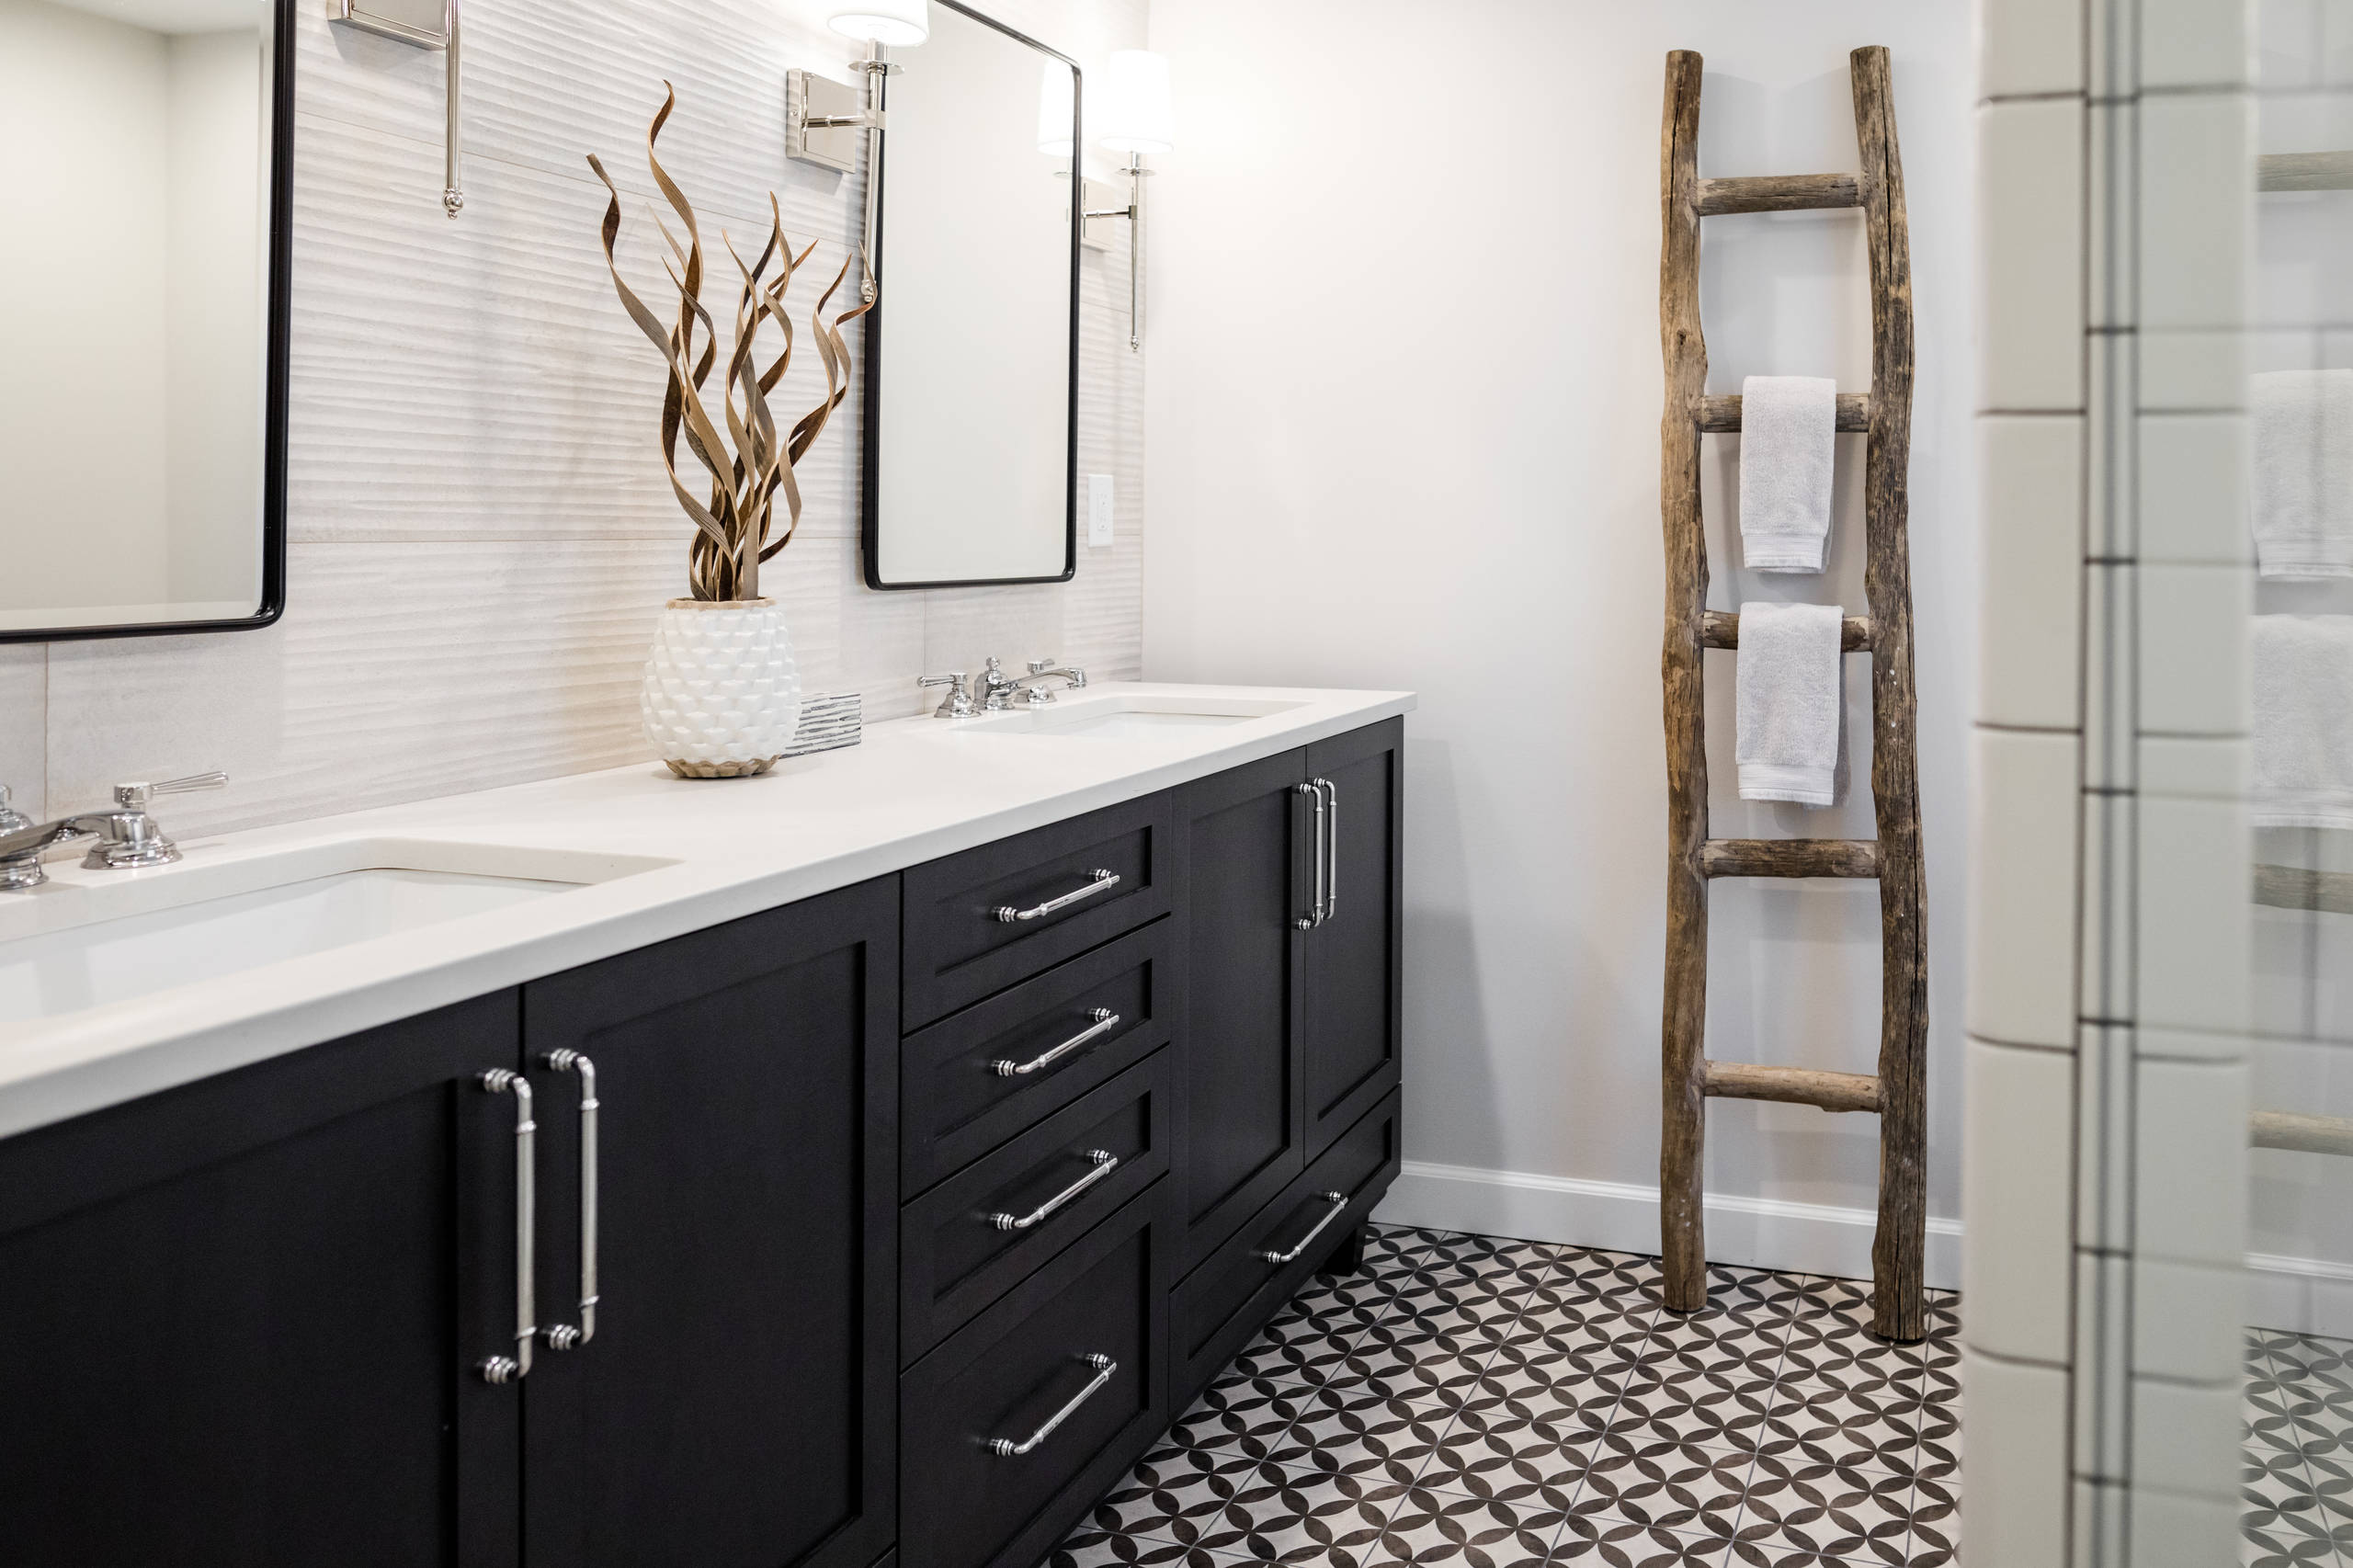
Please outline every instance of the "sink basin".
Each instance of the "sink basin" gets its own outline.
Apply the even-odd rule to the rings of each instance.
[[[1162,741],[1184,738],[1206,729],[1222,728],[1297,708],[1297,701],[1207,695],[1125,693],[1064,697],[1045,708],[1019,710],[961,722],[961,731],[1126,741]]]
[[[357,840],[209,865],[195,859],[158,873],[91,873],[21,894],[0,894],[0,1023],[54,1017],[453,920],[489,915],[665,864],[659,859],[399,840]]]

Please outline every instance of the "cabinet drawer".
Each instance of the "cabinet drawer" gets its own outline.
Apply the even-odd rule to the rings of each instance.
[[[1139,1195],[902,1376],[903,1502],[901,1551],[905,1568],[1031,1568],[1168,1426],[1165,1344],[1169,1233],[1164,1180]]]
[[[904,1016],[908,1028],[926,1024],[1166,913],[1171,904],[1166,870],[1172,805],[1165,790],[936,861],[904,873]]]
[[[1015,1141],[938,1186],[905,1209],[901,1224],[902,1362],[914,1360],[1168,1169],[1169,1053],[1164,1050],[1080,1098]]]
[[[907,1038],[903,1049],[903,1197],[923,1191],[1113,1077],[1167,1041],[1179,986],[1173,973],[1173,922],[1163,921],[1085,955]]]
[[[1336,1141],[1302,1175],[1241,1228],[1177,1287],[1172,1307],[1172,1397],[1180,1408],[1232,1358],[1275,1311],[1343,1243],[1349,1229],[1364,1222],[1400,1169],[1399,1117],[1402,1092],[1394,1091]],[[1272,1261],[1266,1254],[1299,1254],[1287,1261]],[[1337,1192],[1346,1199],[1336,1208],[1324,1195]]]

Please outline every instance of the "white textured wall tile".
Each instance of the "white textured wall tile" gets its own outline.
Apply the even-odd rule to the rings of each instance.
[[[1961,1561],[1964,1568],[2060,1568],[2066,1559],[2066,1513],[2069,1492],[2067,1374],[2059,1369],[2003,1360],[1966,1348],[1963,1357],[1963,1383],[1968,1402],[1968,1428],[1962,1471]]]
[[[2241,1370],[2247,1298],[2246,1271],[2237,1267],[2211,1267],[2141,1258],[2133,1263],[2133,1368],[2136,1372],[2181,1381],[2225,1384],[2234,1383]]]
[[[2242,1393],[2234,1364],[2215,1382],[2199,1386],[2138,1376],[2132,1380],[2133,1418],[2132,1470],[2136,1492],[2144,1488],[2235,1501],[2241,1468],[2239,1419]],[[2244,1328],[2235,1317],[2212,1325],[2223,1348],[2234,1352],[2244,1346]],[[2164,1298],[2136,1302],[2136,1316],[2174,1310],[2174,1301]],[[2220,1302],[2200,1302],[2200,1310],[2211,1312]],[[2144,1267],[2139,1281],[2144,1288],[2151,1282]]]
[[[2244,409],[2248,344],[2243,332],[2224,329],[2146,329],[2139,335],[2137,380],[2139,405],[2143,411]]]
[[[2245,1542],[2238,1529],[2239,1500],[2229,1494],[2170,1492],[2153,1485],[2134,1485],[2129,1496],[2132,1568],[2211,1568],[2234,1562]],[[2214,1475],[2228,1478],[2238,1473],[2236,1465],[2226,1460]]]
[[[1984,722],[2018,727],[2072,728],[2080,722],[2079,685],[2083,555],[2083,419],[2076,415],[1984,415],[1980,419],[1981,525],[1984,549],[1978,718]]]
[[[51,788],[60,799],[101,801],[116,780],[223,767],[232,777],[227,792],[188,798],[165,818],[175,827],[220,830],[615,766],[651,756],[640,734],[635,697],[656,609],[674,591],[675,551],[658,540],[574,541],[559,551],[517,551],[496,542],[292,546],[288,612],[276,627],[232,636],[155,638],[51,645]]]
[[[2250,744],[2238,738],[2214,739],[2150,735],[2138,738],[2138,772],[2141,788],[2149,794],[2182,798],[2232,800],[2242,798],[2249,783]]]
[[[2247,434],[2245,417],[2234,415],[2143,415],[2138,430],[2138,553],[2144,563],[2234,563],[2247,561],[2250,548],[2246,509]]]
[[[2083,406],[2084,252],[2084,108],[2078,99],[1996,102],[1978,109],[1978,243],[1980,408],[1995,411],[2072,410]]]
[[[2248,1076],[2245,1065],[2143,1061],[2136,1066],[2134,1249],[2142,1257],[2238,1268],[2246,1246]]]
[[[1972,1033],[1990,1040],[2064,1049],[2073,1045],[2076,1028],[2075,937],[2077,906],[2078,741],[2071,734],[1981,730],[1974,738],[1976,849],[1969,905],[1972,952],[1967,1023]]]
[[[2251,224],[2231,222],[2232,215],[2250,211],[2254,195],[2247,176],[2251,145],[2251,100],[2237,93],[2190,93],[2144,97],[2140,106],[2141,193],[2138,240],[2141,312],[2144,325],[2156,329],[2229,327],[2245,322],[2252,262]]]
[[[1974,8],[1979,93],[1985,97],[2075,92],[2083,90],[2085,16],[2082,0],[1980,0]]]
[[[1972,1039],[1968,1042],[1962,1151],[1963,1221],[1972,1240],[1964,1254],[1963,1296],[1969,1306],[1966,1331],[1971,1345],[2010,1358],[2065,1363],[2070,1343],[2071,1208],[2075,1062],[2069,1054],[1995,1045]]]
[[[852,49],[806,0],[644,0],[587,7],[521,0],[468,15],[466,211],[454,222],[441,214],[441,57],[328,24],[317,6],[296,6],[299,48],[290,475],[290,581],[286,621],[263,632],[0,649],[0,774],[28,801],[94,799],[119,778],[222,765],[235,777],[228,795],[188,801],[171,822],[219,830],[608,766],[642,757],[634,692],[654,610],[684,589],[689,527],[671,495],[656,450],[662,370],[616,300],[597,238],[607,198],[584,160],[597,151],[624,191],[621,266],[650,302],[664,294],[642,137],[666,76],[680,95],[661,156],[695,205],[716,276],[727,276],[721,231],[756,246],[774,190],[790,236],[821,245],[793,299],[804,329],[781,402],[813,405],[824,385],[804,321],[859,233],[863,184],[783,157],[783,70],[799,65],[842,76]],[[860,690],[870,722],[917,712],[915,677],[947,656],[1061,654],[1105,679],[1140,675],[1143,357],[1127,350],[1126,235],[1082,266],[1080,465],[1120,484],[1117,545],[1081,554],[1076,580],[1056,587],[891,594],[866,589],[857,562],[863,422],[855,389],[798,473],[805,502],[800,531],[764,582],[787,606],[807,690]],[[1146,0],[1005,0],[1003,19],[1089,62],[1145,41]]]
[[[11,787],[14,808],[40,819],[45,815],[47,648],[38,644],[0,646],[0,782]]]
[[[2244,85],[2249,79],[2252,56],[2247,21],[2256,6],[2216,4],[2211,0],[2139,0],[2140,77],[2143,88],[2217,87]]]
[[[2249,842],[2242,806],[2233,801],[2146,797],[2138,802],[2136,919],[2138,945],[2136,1017],[2143,1023],[2222,1033],[2244,1030],[2248,1021],[2251,951],[2248,893]]]
[[[2231,736],[2245,734],[2249,702],[2247,649],[2252,573],[2243,566],[2143,565],[2138,586],[2139,728],[2143,734]]]

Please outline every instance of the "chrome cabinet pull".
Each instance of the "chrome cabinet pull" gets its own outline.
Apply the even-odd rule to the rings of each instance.
[[[1028,1230],[1048,1218],[1095,1185],[1109,1176],[1120,1165],[1119,1157],[1106,1150],[1095,1149],[1085,1152],[1094,1168],[1026,1215],[1017,1217],[1008,1212],[994,1212],[987,1217],[991,1224],[1000,1231]]]
[[[989,1064],[990,1070],[998,1076],[1006,1077],[1029,1074],[1045,1067],[1064,1055],[1099,1038],[1119,1026],[1122,1021],[1120,1014],[1108,1008],[1096,1007],[1087,1015],[1093,1021],[1090,1027],[1025,1063],[1016,1063],[1006,1059],[994,1060]]]
[[[1324,907],[1327,820],[1324,796],[1315,782],[1303,782],[1293,786],[1294,792],[1313,800],[1314,831],[1313,854],[1313,885],[1310,913],[1294,920],[1295,928],[1302,930],[1312,929],[1322,923]]]
[[[559,1324],[546,1330],[545,1341],[552,1350],[564,1351],[586,1345],[594,1338],[598,1294],[598,1101],[595,1063],[586,1055],[567,1048],[543,1054],[541,1061],[551,1070],[576,1074],[580,1079],[579,1120],[579,1196],[580,1269],[577,1324]]]
[[[1287,1251],[1277,1251],[1270,1248],[1258,1250],[1256,1256],[1264,1261],[1279,1265],[1295,1261],[1346,1208],[1349,1200],[1347,1194],[1331,1189],[1319,1194],[1331,1206],[1325,1214],[1299,1242]]]
[[[1122,881],[1121,875],[1110,869],[1098,868],[1086,873],[1094,880],[1080,889],[1027,909],[1017,909],[1011,906],[999,906],[992,912],[992,917],[998,923],[1009,924],[1034,920],[1054,913],[1105,892]]]
[[[1327,778],[1319,778],[1312,781],[1328,799],[1328,834],[1324,842],[1324,898],[1316,922],[1318,926],[1327,922],[1336,908],[1337,886],[1337,858],[1339,843],[1338,810],[1336,784]]]
[[[1018,1443],[1005,1437],[991,1438],[987,1445],[988,1450],[998,1457],[1016,1457],[1028,1454],[1039,1447],[1084,1403],[1105,1386],[1118,1369],[1117,1361],[1099,1353],[1088,1353],[1078,1358],[1096,1369],[1096,1374],[1086,1386],[1057,1411],[1025,1440]]]
[[[531,1085],[518,1074],[506,1069],[494,1069],[481,1074],[476,1082],[488,1093],[511,1095],[516,1097],[515,1152],[517,1193],[516,1210],[516,1321],[514,1355],[493,1355],[477,1363],[477,1370],[486,1382],[498,1385],[520,1380],[531,1370],[535,1324],[535,1244],[536,1223],[535,1164],[536,1129]]]

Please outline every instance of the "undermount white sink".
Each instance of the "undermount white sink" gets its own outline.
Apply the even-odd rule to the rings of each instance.
[[[671,863],[658,859],[410,840],[352,840],[209,865],[195,859],[158,872],[93,873],[20,893],[0,893],[0,1023],[51,1017],[438,924],[496,912]]]
[[[1082,693],[1060,697],[1048,706],[1016,710],[960,722],[959,730],[981,733],[1061,736],[1123,741],[1179,739],[1202,730],[1221,728],[1286,711],[1302,705],[1297,701],[1208,695],[1122,692],[1089,697]]]

